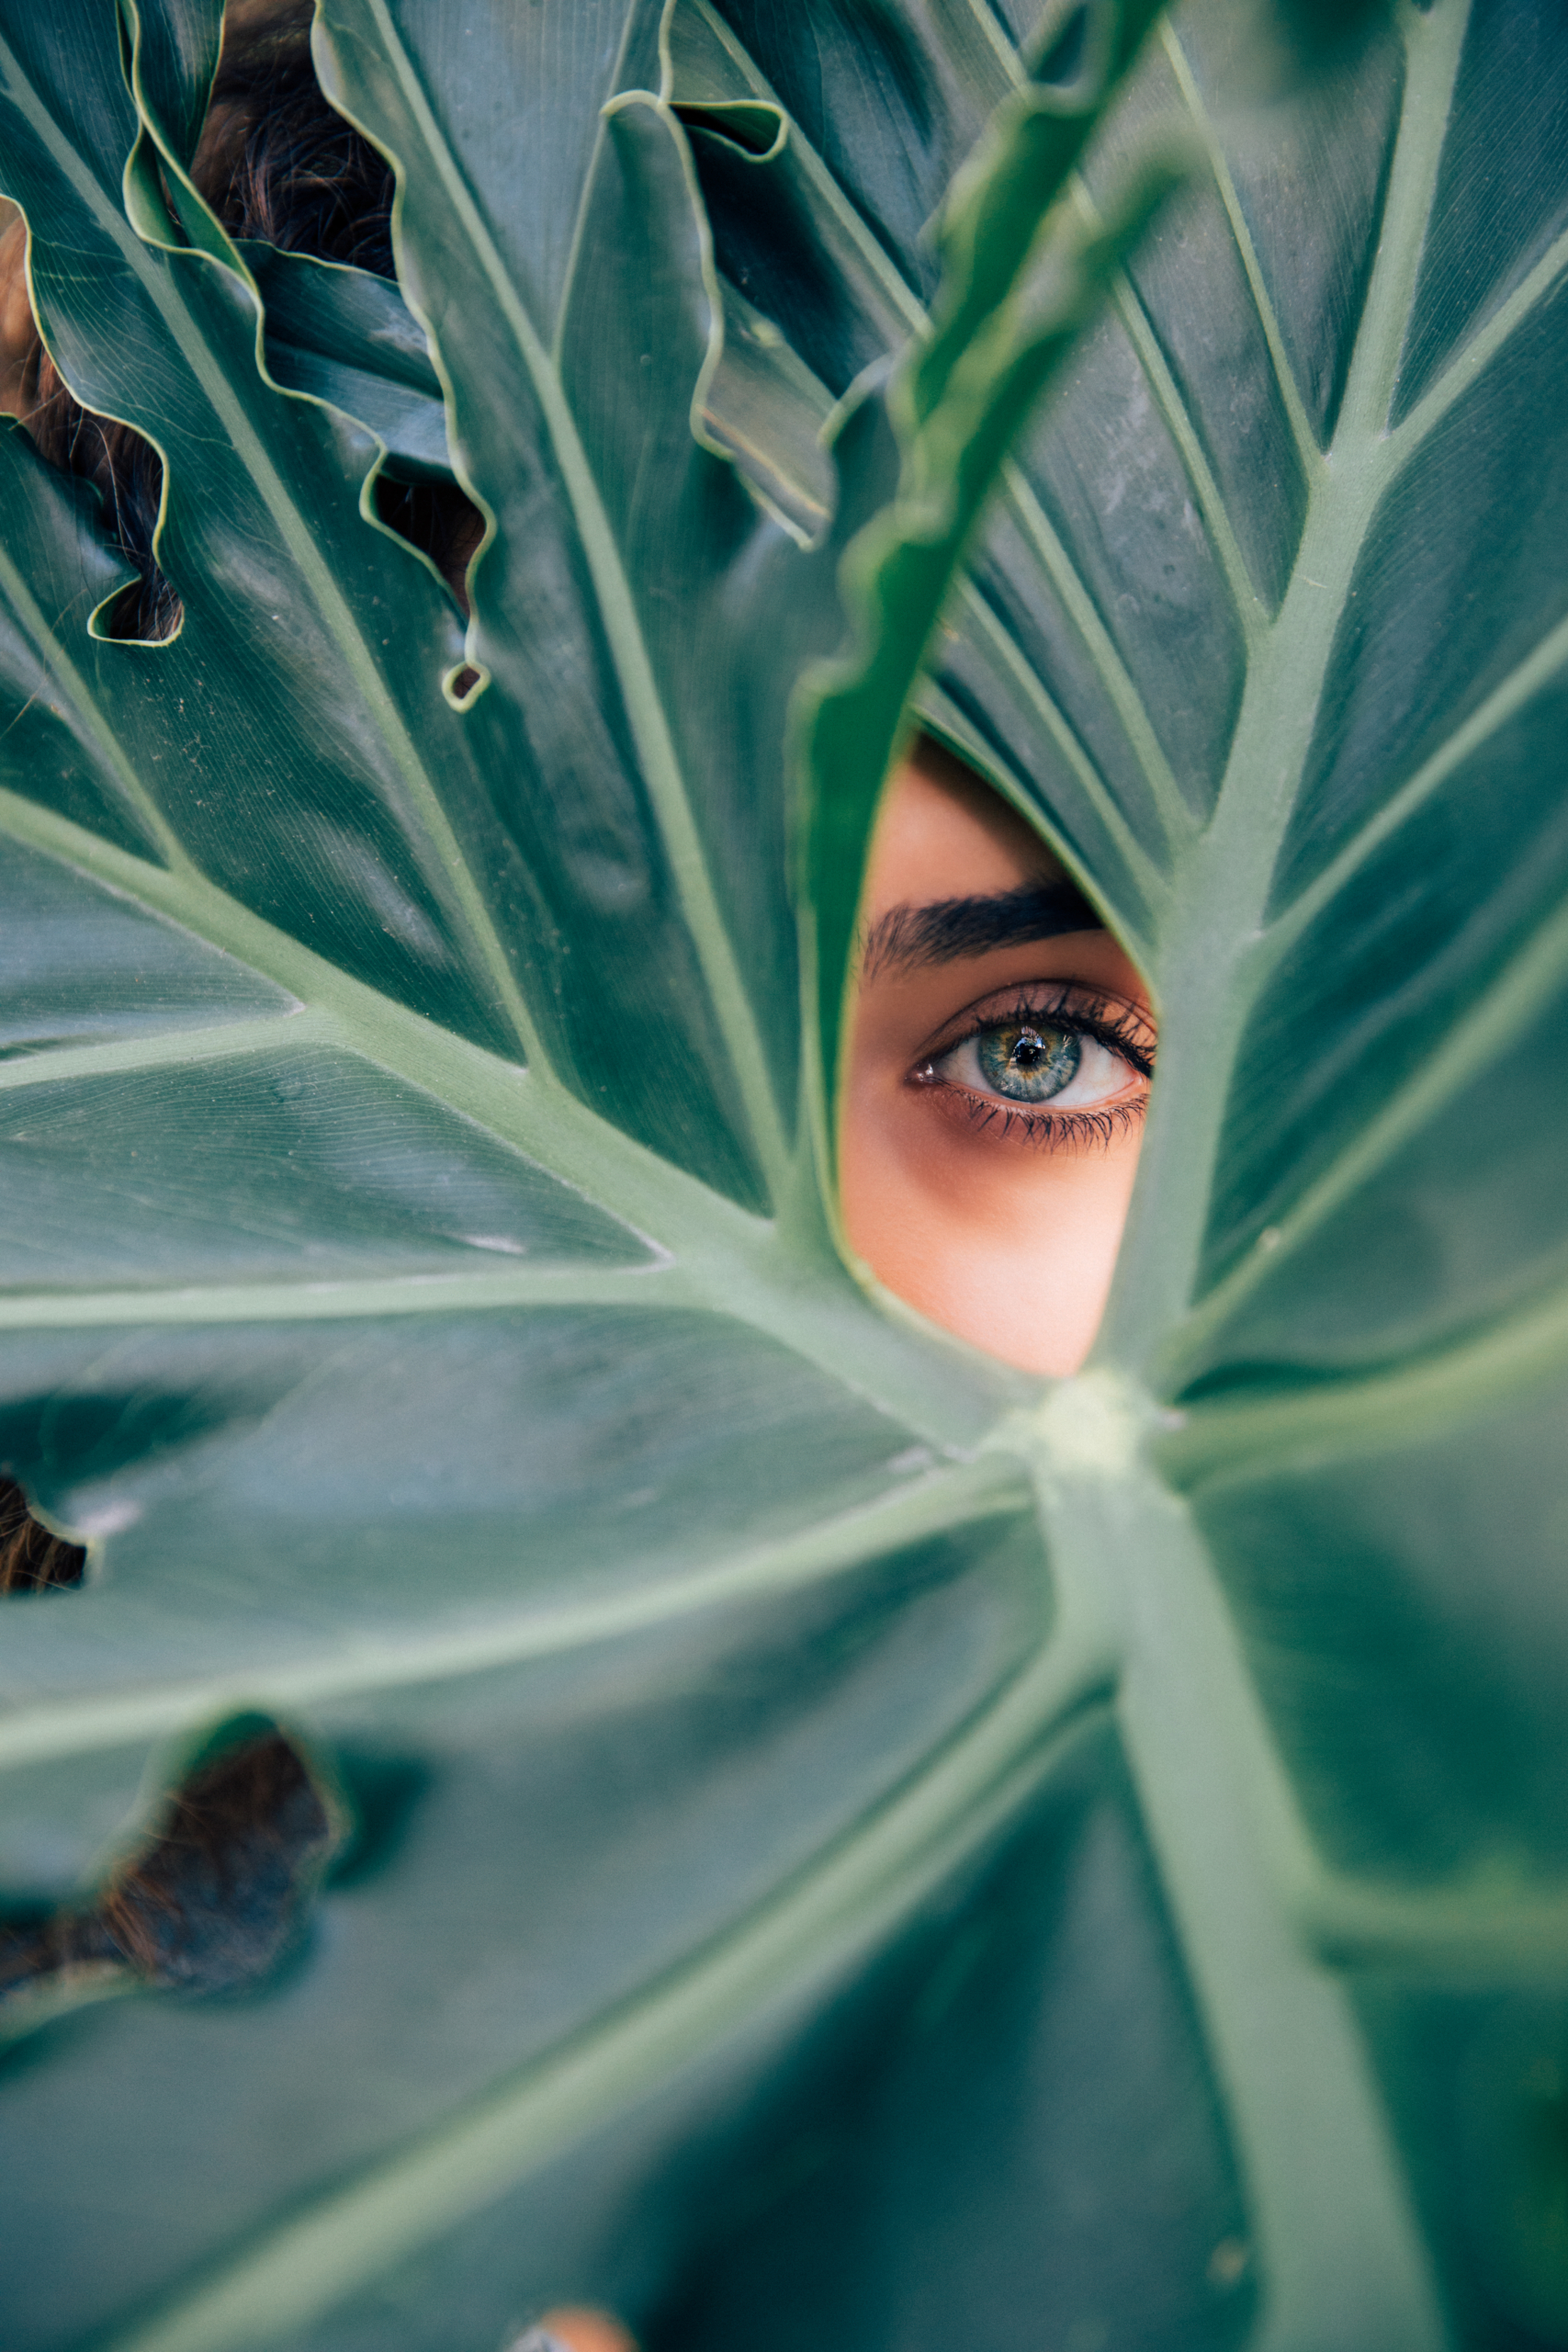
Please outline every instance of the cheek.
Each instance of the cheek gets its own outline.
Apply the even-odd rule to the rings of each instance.
[[[1021,1369],[1055,1375],[1076,1370],[1092,1342],[1111,1280],[1136,1166],[1138,1137],[1134,1129],[1106,1147],[1053,1151],[997,1136],[915,1088],[856,1091],[846,1107],[840,1166],[842,1208],[849,1242],[887,1288],[949,1330]]]

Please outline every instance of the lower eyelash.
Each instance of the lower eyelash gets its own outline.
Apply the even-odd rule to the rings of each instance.
[[[1053,1112],[1015,1107],[973,1094],[966,1089],[948,1087],[972,1125],[982,1132],[1000,1123],[1001,1134],[1044,1148],[1072,1144],[1108,1147],[1116,1137],[1141,1125],[1148,1108],[1146,1094],[1132,1102],[1088,1111]]]

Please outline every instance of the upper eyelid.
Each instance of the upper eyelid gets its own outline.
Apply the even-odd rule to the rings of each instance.
[[[935,1029],[914,1055],[914,1066],[932,1061],[983,1030],[1019,1012],[1055,1017],[1065,1024],[1101,1039],[1119,1038],[1152,1063],[1155,1046],[1155,1025],[1148,1013],[1130,1000],[1089,983],[1056,979],[1005,983],[973,1001]],[[1031,991],[1054,992],[1055,1001],[1029,1002]]]

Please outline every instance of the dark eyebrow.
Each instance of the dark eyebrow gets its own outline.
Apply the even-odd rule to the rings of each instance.
[[[1000,947],[1043,940],[1066,933],[1105,928],[1100,917],[1073,884],[1062,881],[1027,883],[1007,892],[897,906],[882,916],[865,936],[862,977],[865,978],[890,968],[906,967],[976,956]]]

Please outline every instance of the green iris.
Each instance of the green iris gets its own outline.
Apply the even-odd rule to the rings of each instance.
[[[1042,1102],[1062,1092],[1077,1074],[1082,1053],[1081,1038],[1072,1033],[1010,1023],[986,1030],[976,1039],[977,1062],[986,1082],[1005,1096],[1029,1102]]]

